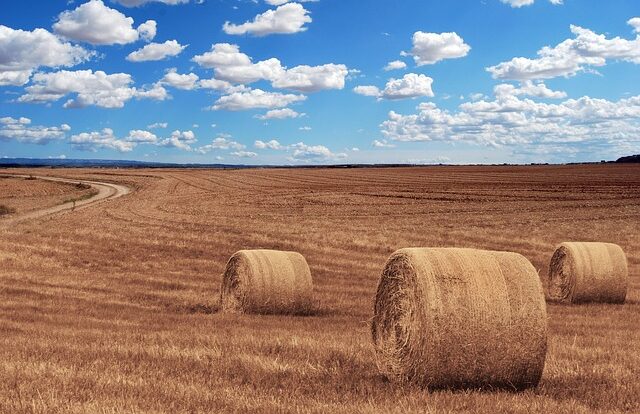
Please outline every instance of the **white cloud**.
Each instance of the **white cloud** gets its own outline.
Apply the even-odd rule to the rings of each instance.
[[[139,34],[140,38],[146,41],[151,41],[156,36],[157,30],[157,22],[153,20],[149,20],[144,23],[138,26],[137,30]]]
[[[224,81],[211,78],[213,79],[201,79],[198,83],[199,88],[210,89],[220,91],[229,91],[231,92],[234,88],[230,82]],[[242,87],[237,89],[243,89]]]
[[[258,89],[252,89],[245,92],[235,92],[231,94],[220,97],[211,108],[217,110],[226,110],[235,111],[264,108],[268,109],[275,108],[283,108],[295,102],[303,101],[307,98],[303,95],[285,94],[272,92],[268,92]]]
[[[70,67],[88,60],[95,54],[86,50],[79,46],[75,46],[70,43],[61,41],[58,37],[43,29],[36,29],[32,31],[16,30],[0,24],[0,86],[7,85],[14,85],[19,86],[27,83],[34,70],[40,67]]]
[[[246,148],[246,146],[230,139],[231,137],[225,134],[220,134],[217,138],[213,139],[211,143],[200,147],[196,150],[201,154],[205,154],[214,150],[242,150]]]
[[[157,82],[151,86],[151,88],[136,89],[135,94],[136,99],[149,99],[154,100],[163,101],[171,97],[163,86],[158,82]]]
[[[159,123],[154,123],[147,126],[148,129],[154,129],[161,128],[163,129],[168,127],[168,123],[164,122],[157,122]]]
[[[205,68],[213,69],[217,79],[234,83],[248,84],[261,80],[270,81],[273,88],[287,89],[304,92],[314,92],[326,89],[344,89],[345,79],[350,72],[345,65],[332,63],[316,66],[300,65],[287,70],[278,59],[272,58],[254,63],[250,57],[240,51],[237,45],[225,43],[213,44],[210,52],[195,56],[192,60]]]
[[[375,140],[372,142],[372,146],[376,148],[395,148],[395,145],[388,142],[388,141],[384,139],[382,140]]]
[[[312,128],[308,126],[304,126],[297,128],[301,131],[307,132],[312,130]]]
[[[552,99],[559,99],[566,98],[567,94],[563,91],[554,91],[550,89],[542,82],[534,83],[531,81],[524,81],[519,88],[517,88],[510,84],[499,84],[494,89],[494,93],[498,98],[508,96],[517,96],[521,95]],[[474,100],[482,99],[484,95],[479,98]]]
[[[572,25],[570,29],[576,38],[566,40],[553,47],[545,47],[538,51],[538,58],[532,59],[521,57],[517,57],[486,69],[497,79],[527,80],[555,78],[561,76],[568,77],[576,75],[578,72],[587,70],[591,67],[600,67],[606,65],[607,59],[620,60],[640,64],[640,34],[634,40],[628,40],[618,37],[608,39],[605,35],[597,34],[590,30]]]
[[[638,33],[640,33],[640,17],[634,17],[627,21],[627,25],[628,24],[633,27],[635,32]]]
[[[159,145],[166,147],[171,147],[181,149],[187,151],[192,151],[191,145],[197,142],[195,135],[192,131],[183,131],[177,130],[172,132],[171,136],[159,142]]]
[[[198,82],[199,78],[196,74],[192,73],[186,74],[181,74],[177,73],[175,68],[168,69],[168,71],[160,81],[161,84],[166,84],[178,89],[187,90],[193,90],[198,86]]]
[[[343,89],[345,84],[345,78],[348,74],[348,70],[346,66],[341,64],[326,64],[324,65],[311,67],[306,65],[297,66],[291,69],[286,70],[272,82],[272,86],[276,88],[287,89],[305,92],[314,92],[327,89]]]
[[[254,152],[246,151],[234,151],[236,152],[231,152],[230,155],[240,158],[253,158],[257,157],[258,154]]]
[[[433,64],[445,59],[451,59],[465,57],[471,49],[457,33],[427,33],[419,31],[414,33],[413,38],[413,47],[410,53],[403,52],[402,54],[412,56],[418,66]]]
[[[408,65],[404,62],[399,60],[396,60],[389,62],[384,68],[385,71],[390,71],[394,70],[405,69]]]
[[[85,42],[96,45],[128,44],[137,41],[141,36],[149,41],[155,34],[156,26],[154,21],[148,21],[140,25],[137,31],[133,26],[134,20],[118,11],[105,6],[102,0],[91,0],[72,10],[63,12],[58,16],[58,20],[53,26],[54,32],[69,39]]]
[[[535,0],[500,0],[502,3],[507,4],[514,8],[517,8],[534,4]],[[551,3],[555,5],[559,5],[563,4],[563,0],[549,0],[550,2]]]
[[[301,4],[295,3],[288,3],[278,7],[274,10],[269,10],[256,16],[253,21],[249,21],[239,25],[237,25],[227,22],[223,25],[224,32],[231,35],[235,35],[252,34],[258,36],[264,36],[272,34],[291,34],[301,32],[306,30],[305,24],[312,21],[308,11]]]
[[[309,161],[318,160],[335,160],[347,158],[347,154],[343,153],[334,153],[325,146],[321,145],[308,145],[302,142],[300,142],[287,147],[292,150],[291,158],[294,160],[305,160]]]
[[[283,150],[287,149],[276,140],[271,140],[267,142],[261,141],[262,140],[257,140],[254,142],[254,146],[259,149]]]
[[[421,74],[408,73],[402,79],[392,79],[388,81],[382,93],[382,97],[390,100],[412,98],[425,96],[430,97],[434,96],[432,88],[433,79]]]
[[[379,88],[375,86],[369,85],[360,85],[362,86],[357,86],[352,90],[356,93],[365,96],[375,97],[379,97],[381,94],[381,92]]]
[[[129,61],[135,62],[152,61],[157,61],[165,59],[165,58],[179,55],[188,45],[181,45],[175,40],[169,40],[162,43],[151,43],[146,45],[140,49],[130,53],[126,58]]]
[[[148,131],[142,130],[131,130],[128,135],[124,140],[128,142],[141,143],[145,143],[154,144],[158,142],[158,137],[154,134]]]
[[[63,139],[66,133],[71,129],[66,123],[59,126],[50,127],[40,126],[30,126],[31,122],[29,118],[22,117],[17,119],[9,117],[0,118],[0,140],[14,140],[23,143],[45,144],[51,141]]]
[[[279,60],[274,58],[259,62],[254,64],[249,56],[239,51],[239,46],[226,43],[213,44],[210,52],[194,56],[193,61],[206,68],[214,69],[217,78],[226,81],[236,83],[251,83],[262,79],[269,80],[275,80],[284,70],[281,65]]]
[[[622,148],[631,151],[640,151],[640,95],[614,102],[603,99],[595,99],[587,96],[577,99],[569,99],[557,104],[548,104],[518,97],[519,92],[509,94],[499,88],[500,94],[492,101],[483,100],[461,104],[458,111],[452,112],[439,108],[433,103],[421,103],[416,114],[404,115],[391,111],[388,119],[381,124],[381,131],[387,139],[398,141],[428,141],[463,142],[491,146],[511,146],[520,150],[542,150],[557,151],[561,148],[567,149],[578,143],[582,146],[600,146],[600,150],[611,151]]]
[[[300,113],[296,111],[289,108],[284,108],[282,109],[277,109],[271,110],[262,115],[257,115],[256,118],[264,120],[275,119],[282,119],[303,117],[306,114]]]
[[[98,132],[81,133],[70,137],[70,143],[77,149],[87,151],[95,152],[99,149],[103,148],[115,150],[119,152],[131,152],[135,146],[135,143],[122,140],[115,137],[113,129],[106,128]]]
[[[137,7],[149,3],[154,2],[158,2],[163,3],[169,5],[175,5],[187,3],[190,1],[188,0],[111,0],[122,5],[126,7]]]
[[[166,90],[162,96],[162,91],[157,89],[150,91],[139,91],[131,86],[132,80],[131,75],[124,73],[107,74],[102,71],[93,72],[92,70],[72,71],[63,71],[48,73],[38,73],[33,76],[33,84],[24,89],[28,92],[21,96],[17,101],[39,103],[58,100],[69,94],[76,94],[75,98],[70,99],[64,104],[64,108],[75,108],[93,105],[106,108],[120,108],[124,106],[125,102],[134,97],[156,99],[163,100],[166,96]]]
[[[422,97],[433,97],[432,85],[433,79],[425,75],[410,73],[399,79],[390,79],[387,83],[382,91],[377,87],[369,85],[358,86],[353,89],[355,93],[367,96],[377,97],[381,99],[395,100]]]

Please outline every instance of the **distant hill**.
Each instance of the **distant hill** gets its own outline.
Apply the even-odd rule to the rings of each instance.
[[[640,163],[640,154],[636,154],[638,155],[634,155],[622,157],[617,160],[616,159],[616,163]]]
[[[87,168],[222,168],[247,168],[247,166],[241,165],[219,164],[188,164],[166,163],[125,160],[76,159],[46,159],[24,158],[0,158],[0,167],[64,167]]]

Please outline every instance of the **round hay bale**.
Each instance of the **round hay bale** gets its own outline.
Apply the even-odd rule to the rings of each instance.
[[[566,242],[559,245],[552,256],[549,268],[548,291],[549,300],[571,303],[597,302],[608,303],[625,303],[628,286],[628,273],[627,260],[624,252],[620,246],[609,243],[587,242]]]
[[[304,257],[300,253],[269,250],[242,250],[235,253],[228,261],[224,275],[221,291],[221,307],[223,311],[239,311],[253,313],[302,313],[309,312],[312,304],[312,297],[313,289],[310,269]]]
[[[536,271],[530,262],[520,254],[456,248],[410,248],[396,251],[387,261],[380,280],[375,300],[372,334],[379,370],[392,380],[415,383],[430,388],[502,388],[521,389],[537,386],[543,372],[547,343],[547,322],[546,305],[540,280]]]

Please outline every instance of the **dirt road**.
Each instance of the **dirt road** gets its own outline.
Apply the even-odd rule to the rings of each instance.
[[[92,204],[106,200],[113,199],[123,196],[130,193],[130,189],[125,186],[117,184],[102,182],[43,176],[32,176],[34,178],[42,180],[74,184],[80,183],[90,185],[93,189],[97,190],[97,194],[87,199],[69,202],[46,208],[12,216],[0,221],[0,226],[10,226],[25,221],[61,213],[68,211],[82,209]],[[13,175],[11,176],[26,178],[31,176],[24,175]]]

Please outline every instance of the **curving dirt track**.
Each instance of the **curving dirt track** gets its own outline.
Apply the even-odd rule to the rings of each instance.
[[[32,177],[41,180],[73,184],[80,183],[90,185],[93,189],[97,190],[97,194],[87,199],[69,202],[54,206],[21,214],[16,215],[0,221],[0,226],[8,226],[25,221],[52,215],[86,208],[90,205],[106,200],[113,199],[123,196],[130,193],[130,188],[123,185],[104,182],[71,179],[58,177],[38,176],[30,176]],[[10,175],[19,178],[28,178],[28,175]]]

